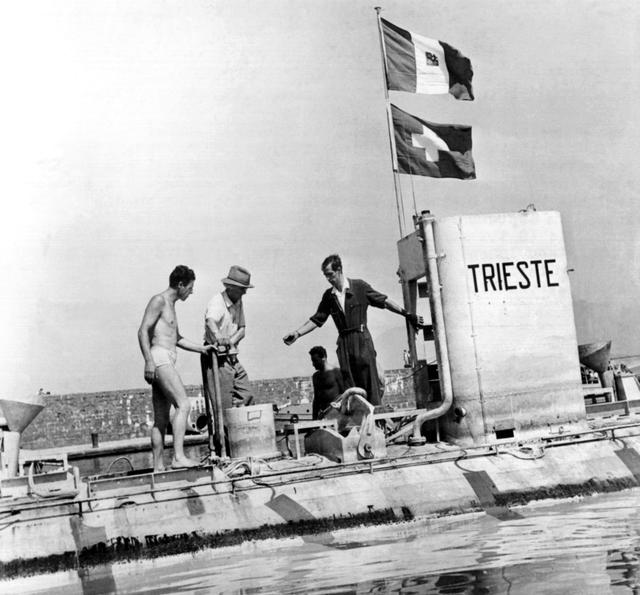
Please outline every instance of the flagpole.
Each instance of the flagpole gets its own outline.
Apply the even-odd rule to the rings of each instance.
[[[394,188],[398,218],[400,237],[405,235],[403,222],[405,217],[404,206],[399,188],[399,183],[398,168],[393,125],[389,97],[387,82],[386,57],[386,53],[380,15],[382,7],[375,7],[377,19],[379,38],[382,60],[382,64],[383,86],[385,94],[389,143],[391,155],[394,184]]]

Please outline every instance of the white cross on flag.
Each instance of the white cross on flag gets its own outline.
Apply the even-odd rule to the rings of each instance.
[[[402,173],[442,178],[475,179],[475,166],[471,152],[472,144],[471,127],[462,125],[442,125],[425,121],[402,110],[394,105],[391,105],[397,161],[397,172]]]

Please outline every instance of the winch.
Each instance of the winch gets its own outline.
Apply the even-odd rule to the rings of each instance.
[[[362,389],[353,387],[348,389],[333,403],[323,418],[324,422],[336,421],[335,429],[330,427],[319,428],[305,437],[305,452],[319,454],[339,463],[350,462],[366,459],[382,458],[386,456],[386,447],[384,431],[376,426],[374,418],[374,406],[366,400],[366,392]]]

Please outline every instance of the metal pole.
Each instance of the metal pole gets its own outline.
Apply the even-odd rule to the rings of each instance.
[[[400,236],[404,238],[404,228],[403,223],[404,209],[398,188],[398,168],[393,125],[388,90],[386,60],[386,53],[382,28],[380,17],[381,7],[375,7],[377,19],[379,38],[382,60],[382,64],[383,84],[385,96],[389,142],[392,164],[392,168],[394,180],[394,188],[398,218]]]
[[[227,456],[225,443],[224,424],[221,396],[221,390],[219,373],[218,354],[215,349],[207,355],[201,355],[201,365],[203,381],[203,388],[207,413],[207,427],[209,434],[209,447],[211,455],[216,454],[223,458]]]
[[[214,395],[213,406],[214,404],[214,415],[216,434],[218,436],[220,455],[223,459],[227,457],[225,438],[225,434],[222,403],[220,379],[218,352],[214,349],[213,363]]]
[[[209,437],[209,449],[211,458],[217,454],[214,439],[213,410],[213,395],[214,391],[213,370],[213,353],[201,354],[201,367],[203,387],[203,393],[205,402],[207,422],[207,429]]]

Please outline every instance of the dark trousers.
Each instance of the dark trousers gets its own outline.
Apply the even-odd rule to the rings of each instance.
[[[381,392],[376,360],[376,351],[369,331],[365,327],[362,332],[358,331],[348,332],[340,335],[337,342],[337,354],[341,370],[347,387],[359,387],[366,391],[368,401],[375,406],[381,404]]]

